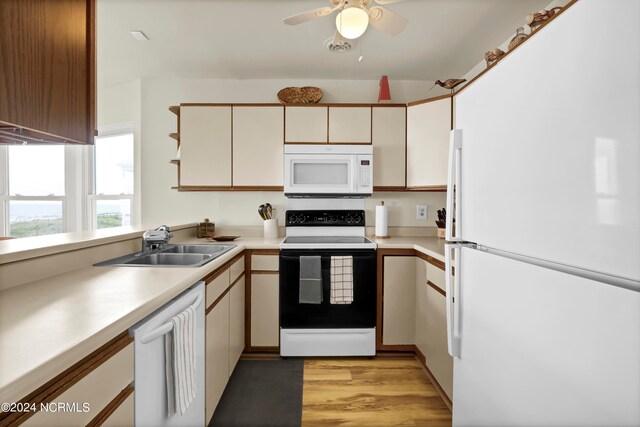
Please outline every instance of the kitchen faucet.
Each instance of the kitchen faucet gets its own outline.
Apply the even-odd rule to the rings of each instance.
[[[163,225],[153,230],[149,230],[145,232],[142,237],[142,251],[147,252],[162,249],[169,241],[173,236],[168,226]]]

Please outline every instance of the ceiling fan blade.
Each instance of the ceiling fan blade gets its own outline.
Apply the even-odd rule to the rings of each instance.
[[[369,9],[370,24],[379,30],[391,36],[395,36],[401,33],[406,27],[408,20],[402,16],[390,10],[380,6],[376,6]]]
[[[405,1],[406,0],[374,0],[376,4],[385,5],[395,3],[397,3]]]
[[[290,25],[297,25],[311,20],[320,17],[326,16],[332,13],[337,7],[333,8],[329,7],[322,7],[285,18],[283,18],[283,23]]]

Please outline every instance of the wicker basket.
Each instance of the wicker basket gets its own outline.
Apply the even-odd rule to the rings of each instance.
[[[323,93],[321,89],[316,87],[288,87],[279,91],[277,95],[280,102],[284,104],[302,104],[317,103],[321,100]]]

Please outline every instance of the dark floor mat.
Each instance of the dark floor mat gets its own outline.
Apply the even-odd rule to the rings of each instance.
[[[250,427],[255,426],[266,427],[270,426],[279,427],[299,427],[301,423],[304,361],[300,359],[288,359],[284,360],[240,360],[237,365],[227,385],[208,427]]]

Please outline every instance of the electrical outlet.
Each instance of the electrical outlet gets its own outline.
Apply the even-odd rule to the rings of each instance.
[[[417,206],[416,204],[416,220],[427,220],[427,205],[422,205],[418,204]]]

